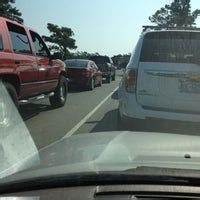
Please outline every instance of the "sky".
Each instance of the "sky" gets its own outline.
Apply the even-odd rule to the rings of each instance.
[[[112,55],[131,53],[140,35],[143,25],[149,25],[151,24],[148,18],[150,16],[167,3],[171,3],[173,0],[98,0],[16,0],[15,6],[21,11],[26,25],[32,28],[41,35],[50,35],[46,27],[48,23],[53,23],[62,26],[71,28],[75,34],[74,38],[78,47],[75,51],[85,51],[92,53],[97,52],[103,55],[114,56]],[[200,0],[191,0],[192,5],[192,9],[200,8]],[[197,25],[200,25],[200,19],[197,20]]]

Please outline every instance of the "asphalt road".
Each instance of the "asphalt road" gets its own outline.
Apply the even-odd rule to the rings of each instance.
[[[97,132],[106,131],[117,130],[117,109],[118,107],[117,88],[121,79],[122,71],[117,72],[116,80],[111,82],[110,84],[105,83],[100,87],[95,88],[93,91],[87,91],[74,89],[70,89],[67,100],[66,105],[62,108],[56,109],[52,109],[49,103],[48,98],[31,104],[24,105],[20,107],[20,113],[37,146],[39,149],[56,141],[60,139],[70,132],[71,129],[73,134],[82,133]],[[85,123],[81,127],[79,122],[86,117],[91,115]],[[76,127],[76,131],[73,131],[73,127]],[[77,128],[76,125],[79,124],[80,128]],[[98,117],[96,117],[95,113],[98,113]],[[106,102],[101,102],[104,100]],[[102,105],[98,104],[102,103]],[[91,110],[93,113],[91,114]],[[117,90],[114,92],[112,91]]]
[[[20,107],[20,112],[25,123],[35,143],[39,149],[48,145],[64,137],[74,134],[94,133],[95,132],[130,130],[139,131],[155,132],[174,133],[192,135],[200,135],[200,124],[198,123],[179,122],[158,120],[138,121],[137,126],[123,127],[119,124],[118,117],[118,93],[117,88],[122,76],[122,71],[117,71],[116,81],[113,81],[109,84],[103,84],[101,88],[96,88],[92,91],[82,91],[73,89],[69,91],[68,98],[66,105],[62,108],[56,109],[52,109],[47,99],[31,104],[24,105]]]

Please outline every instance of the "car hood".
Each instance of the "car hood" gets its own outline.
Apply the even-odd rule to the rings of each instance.
[[[89,162],[93,162],[100,167],[101,165],[109,168],[109,164],[114,164],[116,168],[126,168],[126,164],[128,163],[132,166],[145,165],[145,163],[150,163],[157,166],[175,165],[185,169],[187,164],[197,166],[200,170],[200,137],[196,136],[187,136],[175,134],[158,133],[140,132],[131,132],[125,131],[123,132],[112,132],[94,133],[78,135],[63,139],[56,144],[43,150],[40,152],[41,166],[54,165],[72,164]]]
[[[107,132],[99,133],[81,134],[65,138],[41,150],[38,154],[40,158],[40,163],[36,166],[31,168],[16,175],[16,177],[21,178],[44,176],[52,175],[77,173],[88,172],[125,171],[131,169],[135,169],[142,166],[151,167],[185,169],[200,169],[200,138],[197,136],[192,136],[173,134],[141,132],[130,132],[126,131],[124,132]],[[35,160],[33,156],[30,160]]]

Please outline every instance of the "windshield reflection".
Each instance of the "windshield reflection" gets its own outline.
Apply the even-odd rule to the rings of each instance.
[[[31,155],[37,154],[37,149],[31,136],[23,121],[13,103],[4,86],[2,82],[0,82],[0,95],[1,93],[0,100],[0,178],[13,174],[21,170],[27,169],[28,167],[33,166],[39,164],[39,157],[35,156],[30,162],[28,159]]]
[[[1,197],[0,200],[38,200],[41,198],[39,197]]]

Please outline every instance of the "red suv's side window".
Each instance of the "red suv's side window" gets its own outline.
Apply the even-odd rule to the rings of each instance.
[[[30,32],[32,39],[33,42],[35,47],[36,53],[37,56],[48,57],[50,56],[50,53],[47,47],[41,38],[38,34],[32,31],[30,31]]]
[[[13,48],[13,51],[17,53],[30,54],[32,54],[32,50],[31,49],[29,40],[27,35],[25,29],[21,27],[16,25],[9,22],[7,22],[7,24],[11,40]]]

